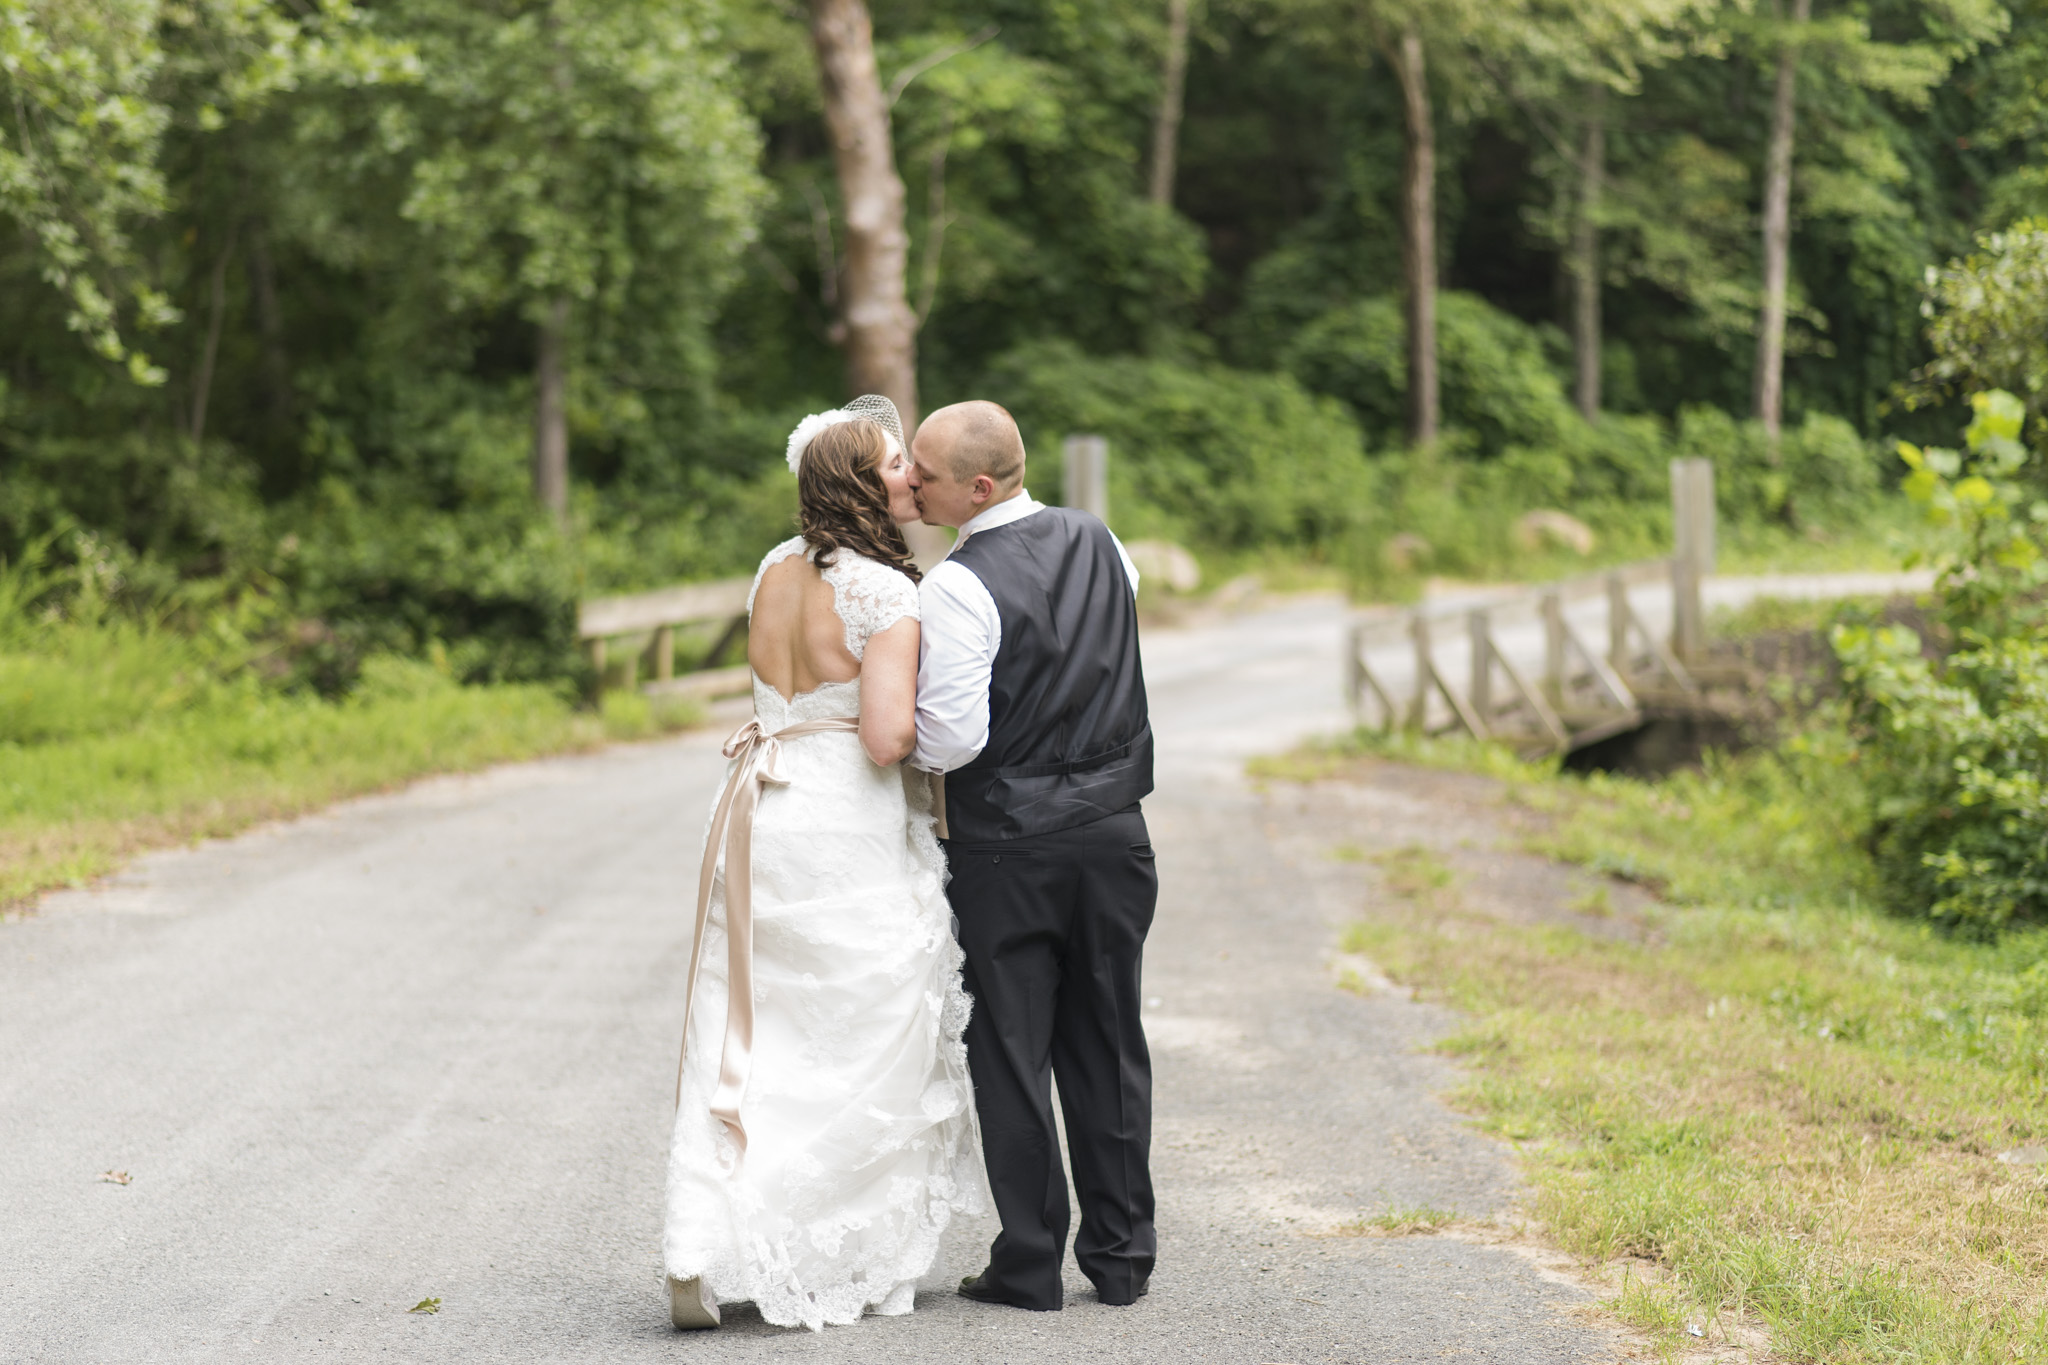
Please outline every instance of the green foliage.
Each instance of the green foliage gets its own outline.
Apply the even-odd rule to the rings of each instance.
[[[732,93],[707,6],[645,0],[571,0],[498,12],[494,7],[441,0],[410,0],[393,11],[389,27],[420,52],[422,78],[382,107],[370,106],[360,126],[381,157],[408,166],[399,215],[420,229],[406,244],[429,255],[448,299],[459,306],[491,306],[557,295],[595,304],[607,318],[655,303],[707,312],[750,220],[759,185],[752,168],[758,136]]]
[[[1918,376],[1914,394],[1922,398],[1996,389],[2018,394],[2037,417],[2048,415],[2048,218],[2023,220],[2007,230],[1980,235],[1976,251],[1928,274],[1928,294],[1922,309],[1931,320],[1927,332],[1935,358]]]
[[[166,298],[131,279],[136,262],[128,231],[135,219],[161,211],[166,193],[155,157],[169,112],[150,98],[150,88],[164,57],[156,39],[157,5],[145,2],[86,7],[66,0],[11,0],[0,11],[0,62],[15,109],[14,139],[0,150],[0,207],[34,237],[41,253],[43,278],[62,293],[68,305],[65,323],[106,359],[127,363],[138,382],[160,380],[163,373],[125,343],[118,313],[124,301],[140,312],[147,324],[160,326],[176,315]]]
[[[1541,333],[1470,294],[1448,293],[1441,297],[1440,344],[1447,439],[1439,453],[1379,456],[1384,492],[1361,521],[1373,546],[1406,532],[1427,541],[1431,570],[1480,574],[1504,573],[1515,553],[1512,522],[1534,507],[1567,509],[1598,532],[1608,554],[1654,554],[1668,541],[1668,466],[1680,454],[1714,461],[1721,515],[1733,525],[1851,526],[1867,514],[1880,489],[1882,460],[1846,421],[1812,413],[1773,444],[1758,427],[1703,404],[1681,410],[1674,431],[1656,418],[1609,416],[1596,426],[1585,422],[1567,400]],[[1304,327],[1285,353],[1286,369],[1308,389],[1343,399],[1378,444],[1394,441],[1404,421],[1405,342],[1398,300],[1381,297],[1331,310]],[[1366,578],[1373,578],[1374,556],[1357,561]]]
[[[0,433],[8,477],[0,481],[0,545],[25,546],[54,528],[76,524],[91,528],[109,552],[123,557],[122,573],[144,602],[159,595],[182,577],[180,568],[233,579],[265,564],[272,542],[254,470],[219,443],[194,444],[160,432],[140,430],[89,437],[16,433],[12,442]]]
[[[2017,0],[2011,41],[1967,57],[2001,21],[1987,1],[1886,0],[1868,11],[1825,0],[1803,43],[1790,434],[1779,451],[1728,419],[1747,407],[1757,177],[1770,62],[1786,34],[1761,15],[1672,0],[1577,5],[1197,5],[1177,182],[1170,206],[1144,195],[1165,28],[1157,0],[988,8],[956,0],[876,0],[876,41],[908,201],[909,281],[927,406],[995,384],[1029,408],[1041,468],[1069,426],[1102,427],[1122,451],[1119,519],[1247,557],[1308,554],[1379,584],[1394,536],[1427,540],[1419,568],[1477,574],[1565,567],[1517,553],[1509,530],[1520,510],[1557,506],[1596,528],[1602,557],[1661,550],[1665,461],[1703,446],[1718,460],[1733,541],[1762,526],[1833,527],[1865,519],[1873,463],[1828,412],[1867,434],[1896,376],[1921,363],[1921,273],[2021,189],[2040,138],[2042,0]],[[0,554],[63,526],[89,530],[128,613],[201,619],[193,600],[262,602],[285,675],[339,696],[374,655],[442,650],[461,678],[576,678],[565,622],[575,596],[744,571],[789,522],[776,454],[791,421],[838,398],[845,368],[831,330],[844,224],[802,12],[759,0],[328,0],[290,7],[279,0],[0,0],[0,78],[11,112],[0,141],[1,278],[15,307],[0,353]],[[1388,33],[1412,14],[1428,43],[1438,136],[1443,363],[1450,436],[1436,459],[1395,454],[1405,362],[1390,286],[1399,269],[1400,96],[1383,63]],[[1610,415],[1581,423],[1558,385],[1560,248],[1574,213],[1573,152],[1595,88],[1610,133],[1601,225]],[[538,333],[565,303],[573,509],[558,529],[528,505]],[[1996,325],[2020,348],[2031,334],[2018,310]],[[1065,396],[1032,375],[1082,380]],[[1301,389],[1348,404],[1350,423]]]
[[[168,208],[172,199],[160,159],[165,135],[179,120],[202,137],[218,133],[231,119],[252,117],[279,91],[325,84],[366,85],[403,73],[408,54],[369,35],[350,0],[334,0],[290,14],[266,0],[204,0],[188,5],[166,5],[157,0],[113,0],[87,5],[68,0],[10,0],[0,7],[0,77],[12,107],[11,139],[0,147],[0,209],[26,229],[36,244],[42,278],[65,299],[64,326],[141,385],[161,384],[168,373],[134,345],[130,332],[163,330],[179,320],[179,310],[155,280],[137,231]]]
[[[1844,630],[1836,639],[1868,738],[1867,754],[1877,772],[1874,834],[1878,856],[1897,876],[1892,891],[1903,908],[1979,932],[2048,917],[2048,694],[2048,646],[2010,641],[1959,651],[1936,667],[1923,658],[1912,632],[1896,627],[1879,630]]]
[[[1538,446],[1555,445],[1577,420],[1547,359],[1544,343],[1537,330],[1468,293],[1449,291],[1438,296],[1439,366],[1445,427],[1469,431],[1482,455],[1497,455],[1510,443]],[[1284,352],[1281,365],[1308,389],[1345,400],[1375,445],[1395,442],[1405,422],[1406,330],[1399,298],[1385,294],[1328,313],[1310,324]]]
[[[1978,123],[1970,138],[1974,144],[2003,151],[2007,158],[1988,188],[1986,222],[1995,225],[2023,218],[2048,216],[2048,4],[2042,0],[2010,0],[2013,21],[2011,34],[1979,63],[1976,109]]]
[[[1106,435],[1114,450],[1111,499],[1119,525],[1134,534],[1177,536],[1205,546],[1238,549],[1285,546],[1313,552],[1335,546],[1357,525],[1373,500],[1376,483],[1355,425],[1335,402],[1313,397],[1289,379],[1157,360],[1094,358],[1061,344],[1021,349],[999,360],[987,376],[985,392],[1013,409],[1025,433],[1042,495],[1053,492],[1044,482],[1057,473],[1057,442],[1066,432],[1089,431]]]
[[[330,481],[280,556],[280,574],[305,620],[299,628],[295,667],[306,679],[330,695],[349,687],[361,659],[380,652],[419,654],[445,643],[450,667],[464,681],[536,681],[562,677],[574,658],[574,617],[578,586],[572,549],[556,529],[533,515],[523,499],[460,505],[446,510],[420,506],[400,488],[378,489],[365,498],[340,481]]]
[[[1672,452],[1711,458],[1716,468],[1716,500],[1722,517],[1737,525],[1774,521],[1823,525],[1848,523],[1868,508],[1879,493],[1885,463],[1874,448],[1841,418],[1811,412],[1774,445],[1756,422],[1739,422],[1720,410],[1699,404],[1681,411]]]
[[[1952,652],[1930,660],[1918,635],[1903,627],[1839,626],[1833,634],[1872,792],[1875,848],[1901,907],[1980,932],[2048,916],[2048,644],[2041,639],[2041,589],[2048,580],[2048,504],[2035,500],[2017,478],[2028,457],[2019,440],[2025,410],[2014,396],[1997,390],[1977,394],[1965,452],[1903,446],[1907,491],[1953,539],[1939,566],[1935,620]]]

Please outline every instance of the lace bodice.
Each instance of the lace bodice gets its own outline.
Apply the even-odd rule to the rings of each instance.
[[[843,623],[847,650],[858,661],[863,659],[866,640],[904,618],[919,619],[917,586],[897,569],[842,548],[833,554],[833,563],[819,567],[821,575],[833,590],[835,612]],[[776,563],[800,553],[816,564],[816,552],[801,535],[781,543],[769,552],[757,570],[747,603],[749,617],[763,576]]]

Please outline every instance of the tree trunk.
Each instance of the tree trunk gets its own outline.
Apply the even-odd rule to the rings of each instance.
[[[533,480],[537,500],[559,523],[566,520],[568,505],[568,443],[566,401],[566,349],[570,301],[562,294],[549,300],[547,316],[539,326],[536,353],[536,393]]]
[[[1176,170],[1178,131],[1182,119],[1189,26],[1189,0],[1168,0],[1168,30],[1162,77],[1162,91],[1155,122],[1150,173],[1149,198],[1153,204],[1168,208],[1172,202]]]
[[[1438,436],[1439,412],[1436,330],[1437,276],[1434,203],[1435,147],[1432,114],[1427,86],[1424,48],[1419,30],[1411,23],[1400,33],[1392,59],[1404,100],[1406,143],[1402,197],[1404,226],[1403,257],[1408,357],[1408,435],[1417,446],[1431,446]]]
[[[1605,148],[1604,89],[1595,89],[1584,131],[1579,169],[1580,187],[1571,251],[1574,282],[1575,401],[1581,414],[1588,423],[1598,423],[1601,403],[1601,359],[1602,343],[1601,278],[1597,216],[1603,189]]]
[[[870,14],[863,0],[811,0],[811,32],[819,64],[826,120],[832,143],[845,221],[845,244],[838,291],[840,314],[836,331],[845,350],[847,387],[852,394],[872,392],[889,397],[898,407],[906,432],[913,431],[919,416],[915,362],[916,318],[906,295],[909,238],[905,223],[905,186],[895,166],[889,111],[876,66]]]
[[[285,330],[278,298],[274,265],[269,250],[266,226],[260,221],[252,224],[246,260],[251,297],[255,300],[274,441],[284,442],[293,427],[295,403],[290,363],[285,341]]]
[[[1796,86],[1799,49],[1797,42],[1787,42],[1780,51],[1772,108],[1772,120],[1767,154],[1762,232],[1762,293],[1754,382],[1754,416],[1762,425],[1774,451],[1782,428],[1783,366],[1788,292],[1789,208],[1796,108]],[[1810,18],[1811,0],[1793,0],[1792,23],[1802,25]]]
[[[203,439],[209,401],[225,314],[225,286],[227,269],[235,250],[239,222],[230,224],[227,238],[211,272],[209,296],[209,321],[201,356],[195,375],[189,434],[195,444]]]

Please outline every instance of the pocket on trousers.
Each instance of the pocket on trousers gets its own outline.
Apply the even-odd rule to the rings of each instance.
[[[998,845],[952,845],[946,850],[949,856],[964,856],[999,864],[1006,859],[1028,859],[1038,856],[1038,850],[1009,848]]]
[[[1130,851],[1133,856],[1146,860],[1152,860],[1156,857],[1152,846],[1147,842],[1130,846]]]

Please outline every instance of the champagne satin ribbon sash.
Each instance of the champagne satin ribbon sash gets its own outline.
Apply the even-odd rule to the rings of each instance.
[[[729,996],[718,1083],[709,1110],[724,1125],[742,1155],[747,1141],[738,1113],[750,1068],[754,1029],[753,926],[751,899],[751,836],[756,807],[766,784],[786,785],[789,779],[780,772],[781,741],[814,734],[858,731],[857,717],[840,716],[801,722],[769,734],[753,719],[729,737],[722,752],[736,761],[716,807],[706,841],[700,875],[695,927],[686,994],[683,1042],[677,1080],[677,1103],[679,1107],[690,1023],[719,852],[724,849],[726,872],[726,922]]]

